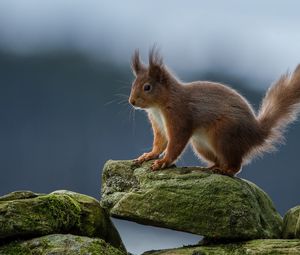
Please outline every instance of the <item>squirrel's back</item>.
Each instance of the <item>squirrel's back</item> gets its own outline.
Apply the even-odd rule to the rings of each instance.
[[[183,85],[185,91],[187,95],[185,100],[188,101],[188,105],[189,109],[194,116],[196,121],[197,121],[196,125],[211,124],[216,120],[220,119],[225,117],[234,121],[243,121],[246,119],[256,122],[255,114],[253,109],[246,99],[233,89],[227,86],[220,83],[201,81],[195,82],[189,83]]]

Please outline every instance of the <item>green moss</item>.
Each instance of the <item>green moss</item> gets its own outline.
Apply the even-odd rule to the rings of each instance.
[[[295,206],[297,207],[292,208],[288,211],[284,217],[283,230],[283,238],[300,238],[300,206]]]
[[[265,239],[263,240],[253,240],[251,241],[232,244],[201,246],[187,247],[157,251],[152,251],[146,252],[142,255],[247,255],[251,254],[256,255],[277,255],[282,254],[293,255],[300,254],[300,240],[269,239]]]
[[[45,221],[56,229],[62,232],[68,231],[69,229],[73,229],[80,225],[80,215],[82,211],[80,206],[77,201],[66,195],[59,195],[52,194],[40,197],[41,202],[45,206],[38,206],[34,208],[34,211],[39,218],[42,214],[45,218],[46,217]]]
[[[36,193],[29,191],[15,191],[1,197],[0,196],[0,201],[8,201],[20,199],[25,199],[32,198],[45,194]]]
[[[81,210],[80,219],[77,225],[78,233],[85,236],[92,237],[99,237],[103,239],[111,244],[116,247],[125,250],[125,247],[122,242],[120,236],[118,232],[111,221],[107,212],[102,208],[97,200],[88,196],[81,194],[69,191],[62,190],[60,191],[56,191],[50,194],[59,195],[66,195],[78,203]],[[71,233],[76,233],[75,231]]]
[[[0,255],[30,255],[32,254],[29,248],[25,247],[24,247],[17,242],[12,242],[8,245],[3,246],[5,247],[0,247]]]
[[[107,255],[124,255],[124,253],[119,250],[118,250],[104,242],[103,240],[99,240],[97,241],[96,241],[90,245],[85,249],[83,249],[81,253],[82,255],[87,254]]]
[[[104,241],[100,239],[96,238],[90,238],[81,236],[54,234],[55,235],[50,235],[32,239],[31,240],[15,242],[0,247],[0,255],[33,255],[54,254],[77,255],[81,254],[84,255],[88,254],[93,255],[125,255],[126,253],[117,249]]]
[[[73,226],[77,224],[80,218],[80,209],[69,196],[49,195],[39,196],[34,198],[0,202],[0,238],[4,238],[16,236],[41,235],[57,232],[63,232],[73,228]]]
[[[134,165],[131,161],[108,161],[105,165],[103,173],[103,184],[101,204],[110,210],[112,216],[151,225],[189,232],[202,235],[214,239],[237,239],[242,240],[262,238],[277,238],[281,235],[282,219],[275,209],[269,197],[255,185],[244,180],[210,173],[201,168],[191,167],[174,168],[153,172],[149,169],[151,162],[146,163],[139,167]],[[122,181],[115,182],[121,178]],[[129,183],[133,183],[130,188]]]

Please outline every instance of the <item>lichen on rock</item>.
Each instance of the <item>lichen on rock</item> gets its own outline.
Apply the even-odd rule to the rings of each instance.
[[[137,166],[131,161],[110,161],[105,164],[102,179],[102,194],[101,205],[109,209],[112,216],[137,222],[202,235],[209,239],[244,240],[263,238],[277,238],[281,237],[282,218],[276,211],[268,195],[254,184],[241,179],[210,173],[198,167],[186,167],[172,168],[154,172],[150,170],[150,162],[145,163],[141,166]]]

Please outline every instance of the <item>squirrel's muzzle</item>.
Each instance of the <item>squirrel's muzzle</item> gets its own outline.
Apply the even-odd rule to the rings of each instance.
[[[129,98],[129,103],[134,106],[135,106],[136,102],[133,98]]]

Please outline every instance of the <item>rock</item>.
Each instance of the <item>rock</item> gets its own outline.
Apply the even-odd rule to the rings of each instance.
[[[45,194],[30,192],[32,191],[14,191],[16,192],[12,192],[1,197],[0,198],[0,202],[3,201],[8,201],[20,199],[32,198]]]
[[[0,255],[51,255],[57,254],[72,255],[78,255],[82,254],[95,255],[125,255],[126,253],[114,247],[107,243],[103,240],[98,238],[92,238],[67,234],[52,234],[24,241],[14,241],[6,245],[0,247]]]
[[[300,206],[296,206],[288,211],[284,217],[283,224],[283,238],[290,238],[288,239],[296,238],[300,238]]]
[[[91,197],[73,192],[67,191],[57,191],[47,195],[41,195],[26,191],[12,193],[0,198],[0,241],[11,239],[32,237],[58,233],[68,233],[90,237],[97,237],[103,239],[115,247],[125,250],[124,246],[118,233],[105,210],[102,208],[97,200]]]
[[[188,247],[174,249],[155,251],[146,252],[142,255],[238,255],[249,254],[253,255],[257,254],[264,255],[273,255],[278,254],[285,255],[283,254],[292,255],[296,255],[300,254],[300,240],[271,239],[259,240],[254,240],[240,243],[232,244],[217,245]]]
[[[145,163],[141,166],[137,166],[131,161],[110,161],[105,164],[103,172],[101,205],[109,210],[113,217],[134,221],[138,223],[173,229],[202,235],[209,239],[246,240],[264,238],[277,238],[281,237],[282,219],[275,209],[272,202],[265,192],[249,181],[211,173],[196,167],[188,167],[174,168],[153,172],[149,169],[151,162]]]

